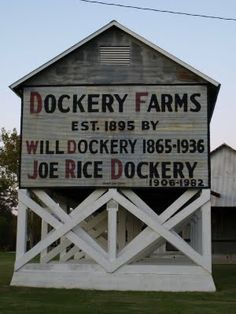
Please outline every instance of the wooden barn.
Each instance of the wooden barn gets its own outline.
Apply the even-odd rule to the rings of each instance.
[[[215,287],[211,273],[211,232],[209,124],[214,110],[220,84],[117,22],[112,21],[60,55],[11,85],[11,89],[22,99],[22,138],[17,247],[15,269],[11,285],[43,287],[58,287],[109,290],[215,291]],[[29,212],[33,212],[41,221],[41,234],[31,248],[27,246]],[[166,246],[177,251],[173,254],[166,253]]]
[[[211,175],[212,195],[211,199],[212,207],[212,243],[213,263],[236,263],[236,150],[226,144],[223,144],[211,152]]]

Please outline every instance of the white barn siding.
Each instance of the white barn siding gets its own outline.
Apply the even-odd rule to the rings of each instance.
[[[236,207],[236,151],[227,145],[223,144],[211,153],[211,190],[215,192],[220,194],[220,198],[213,195],[211,196],[212,207]]]

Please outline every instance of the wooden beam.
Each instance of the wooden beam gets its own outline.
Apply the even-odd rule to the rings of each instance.
[[[109,192],[109,191],[97,199],[97,193],[93,193],[89,195],[87,199],[80,204],[69,216],[61,209],[57,206],[56,210],[56,214],[62,218],[62,220],[67,219],[62,223],[48,213],[44,209],[31,199],[24,197],[24,202],[30,204],[40,217],[50,223],[56,229],[49,233],[46,239],[38,243],[30,250],[21,257],[16,263],[16,269],[19,269],[21,267],[47,247],[64,235],[67,234],[67,238],[68,238],[78,246],[78,240],[71,230],[78,225],[81,221],[85,219],[96,210],[101,207],[109,201],[114,193],[113,191]]]
[[[112,262],[116,259],[117,249],[117,219],[118,203],[112,200],[111,200],[107,203],[108,219],[108,253],[110,262]]]
[[[22,189],[18,191],[19,203],[18,207],[17,226],[17,232],[16,251],[16,261],[24,255],[26,251],[27,245],[27,208],[28,208],[22,201],[22,195],[28,195],[28,191]]]
[[[186,208],[177,214],[162,226],[159,218],[157,214],[154,218],[153,213],[147,216],[147,208],[144,212],[119,193],[117,192],[113,197],[116,201],[145,223],[155,231],[157,232],[157,234],[163,237],[192,260],[199,265],[205,268],[206,267],[205,262],[201,255],[190,247],[184,240],[171,230],[176,224],[184,219],[196,210],[200,206],[204,204],[208,199],[209,201],[209,196],[207,192],[203,193],[197,203],[198,207],[196,207],[196,204],[187,206],[188,210]]]
[[[203,254],[207,267],[208,270],[211,274],[212,270],[212,250],[211,245],[212,247],[211,238],[211,205],[210,201],[209,201],[201,207],[202,219],[202,248]]]

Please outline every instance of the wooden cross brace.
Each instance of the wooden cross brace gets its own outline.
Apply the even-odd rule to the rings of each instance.
[[[21,254],[18,253],[15,265],[16,271],[24,265],[54,242],[64,236],[77,247],[88,255],[104,268],[108,272],[113,272],[123,265],[128,263],[159,241],[165,239],[193,261],[193,262],[209,271],[211,270],[211,263],[209,251],[209,243],[210,239],[207,235],[207,230],[209,233],[209,214],[210,190],[202,190],[200,194],[198,190],[188,190],[172,204],[160,215],[158,215],[132,191],[123,189],[119,192],[115,189],[101,190],[95,191],[91,194],[69,214],[66,214],[64,210],[49,197],[45,192],[36,190],[32,192],[42,201],[46,208],[39,205],[27,195],[25,190],[19,190],[19,202],[26,208],[30,208],[46,222],[54,228],[47,236],[27,252],[21,250]],[[113,229],[116,219],[118,205],[120,205],[147,225],[148,226],[116,255],[116,233]],[[191,216],[199,207],[206,219],[206,223],[203,223],[202,233],[206,236],[207,241],[203,241],[203,255],[196,251],[181,238],[173,229],[176,228]],[[108,253],[85,231],[78,225],[105,204],[110,204],[111,209],[108,220]],[[194,200],[190,203],[189,201],[195,196]],[[187,202],[189,204],[184,207]]]

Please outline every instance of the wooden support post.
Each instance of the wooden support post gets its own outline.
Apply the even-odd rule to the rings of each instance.
[[[203,238],[202,245],[202,251],[203,255],[205,258],[205,262],[207,266],[207,268],[210,273],[212,272],[212,268],[211,241],[211,212],[210,193],[210,189],[209,192],[209,202],[208,202],[201,207],[202,217],[202,240]]]
[[[203,211],[199,210],[195,213],[197,214],[197,219],[198,217],[197,222],[198,242],[197,249],[200,254],[204,253],[202,251],[203,238],[202,227],[202,212]]]
[[[41,240],[45,239],[47,237],[48,231],[48,226],[47,222],[46,222],[43,220],[42,219],[41,226]],[[48,251],[48,248],[46,248],[43,250],[42,251],[40,255],[40,262],[43,263],[44,263],[44,259],[47,255]]]
[[[67,246],[65,246],[64,250],[61,251],[59,257],[60,260],[63,261],[65,260],[67,253]],[[60,206],[59,203],[57,203],[59,209],[59,207],[61,207],[67,214],[67,205],[64,199],[63,198],[63,202],[62,200]],[[67,241],[67,238],[64,236],[63,235],[60,239],[60,244],[64,245]]]
[[[19,212],[17,248],[17,256],[14,275],[11,284],[23,286],[72,287],[95,289],[101,289],[101,281],[104,289],[133,290],[137,289],[176,291],[216,291],[211,275],[210,195],[208,190],[204,190],[191,200],[193,192],[185,193],[165,210],[162,214],[158,215],[136,195],[131,191],[126,190],[122,194],[114,188],[107,191],[95,191],[69,214],[44,192],[36,189],[33,193],[40,199],[38,203],[23,190],[19,190],[20,207]],[[42,239],[30,250],[26,251],[27,229],[27,212],[29,208],[42,219]],[[183,253],[184,264],[181,264],[181,259],[174,263],[167,264],[164,258],[165,265],[161,264],[157,254],[148,256],[167,241]],[[192,223],[192,235],[194,249],[185,242],[178,234],[187,223]],[[131,217],[132,240],[126,243],[127,216]],[[32,259],[41,253],[41,263],[27,263]],[[47,265],[41,265],[50,261],[60,253],[62,258]],[[72,263],[68,261],[75,256],[82,260]],[[60,243],[55,247],[46,251],[54,242]],[[145,227],[138,235],[142,223]],[[49,271],[52,271],[53,276],[48,276]],[[49,225],[53,228],[49,233]],[[187,266],[188,259],[192,260]],[[64,241],[59,242],[63,237]],[[96,211],[101,208],[101,212]],[[88,256],[87,260],[84,256]]]
[[[198,218],[196,212],[195,213],[193,217],[194,223],[194,248],[197,252],[198,250],[198,236],[199,238],[198,229]]]
[[[112,200],[111,200],[107,203],[108,219],[108,251],[109,259],[110,261],[114,261],[116,259],[117,249],[117,219],[118,203]]]
[[[27,206],[22,203],[21,201],[20,192],[19,194],[19,204],[18,208],[17,225],[17,232],[16,251],[16,261],[25,254],[25,253],[27,249]],[[22,190],[24,189],[18,191],[27,195],[29,195],[28,194],[27,190]]]
[[[191,219],[190,226],[191,226],[190,229],[190,242],[193,249],[196,249],[196,224],[195,213]]]

